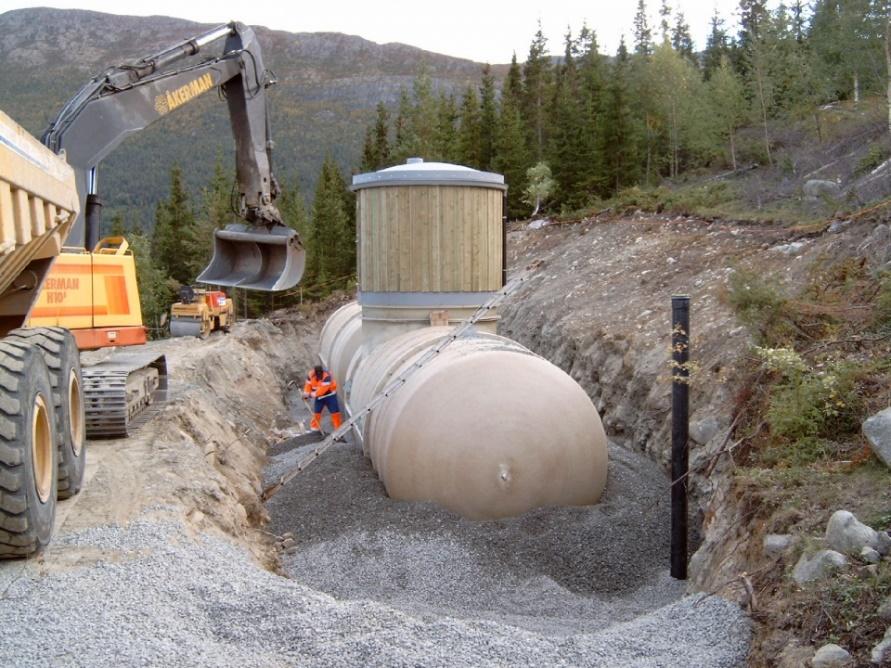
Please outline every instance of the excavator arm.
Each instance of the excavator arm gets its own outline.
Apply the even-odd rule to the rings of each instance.
[[[285,226],[274,203],[280,191],[271,167],[272,142],[269,129],[266,89],[275,82],[263,64],[260,46],[252,29],[234,21],[135,62],[113,67],[86,83],[61,111],[44,133],[42,142],[57,153],[64,151],[68,163],[75,169],[78,191],[84,205],[69,240],[90,250],[98,242],[101,201],[98,196],[98,169],[100,162],[125,139],[217,87],[226,99],[236,147],[236,179],[239,194],[237,212],[244,222],[216,232],[213,261],[198,278],[202,282],[270,291],[287,289],[297,284],[303,274],[304,252],[297,232]],[[209,45],[225,40],[222,55],[179,68],[172,67],[179,61],[198,54]]]

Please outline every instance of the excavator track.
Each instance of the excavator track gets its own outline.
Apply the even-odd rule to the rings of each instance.
[[[88,439],[122,437],[128,436],[132,430],[141,423],[135,418],[152,403],[163,402],[166,397],[168,382],[166,357],[154,353],[116,352],[113,356],[94,365],[84,367],[82,371],[86,419],[86,435]]]

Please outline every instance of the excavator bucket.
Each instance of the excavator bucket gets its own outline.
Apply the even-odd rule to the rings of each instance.
[[[201,283],[266,291],[279,291],[293,288],[302,278],[305,265],[305,252],[297,231],[279,224],[269,229],[234,223],[215,233],[213,258],[208,266],[196,279]]]

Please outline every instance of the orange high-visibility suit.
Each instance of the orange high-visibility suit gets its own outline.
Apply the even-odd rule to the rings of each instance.
[[[330,372],[321,367],[315,367],[307,376],[303,392],[304,398],[314,398],[313,413],[310,428],[315,431],[319,431],[321,427],[322,410],[327,407],[330,413],[334,430],[341,426],[342,420],[339,405],[336,394],[337,384]]]

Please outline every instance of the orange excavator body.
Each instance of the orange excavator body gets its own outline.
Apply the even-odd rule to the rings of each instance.
[[[45,281],[38,299],[29,316],[28,327],[65,327],[74,334],[79,350],[91,350],[106,347],[139,345],[146,342],[146,330],[143,325],[134,258],[124,237],[108,237],[99,241],[92,253],[66,247],[54,263]]]

